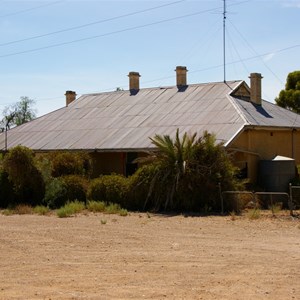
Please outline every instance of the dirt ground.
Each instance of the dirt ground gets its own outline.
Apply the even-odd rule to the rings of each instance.
[[[232,220],[230,216],[221,217],[217,216],[202,217],[168,216],[132,213],[125,217],[110,215],[88,213],[69,218],[59,218],[54,215],[48,216],[26,215],[0,216],[0,299],[274,299],[300,299],[300,219],[281,216],[275,218],[269,216],[255,220],[251,220],[245,216]]]

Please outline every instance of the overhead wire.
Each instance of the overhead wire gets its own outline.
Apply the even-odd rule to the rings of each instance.
[[[1,47],[4,46],[23,42],[49,36],[58,34],[88,27],[107,22],[116,20],[127,17],[132,16],[143,13],[162,8],[177,4],[183,2],[187,1],[185,0],[181,0],[177,1],[161,5],[129,13],[105,19],[92,22],[76,26],[63,29],[34,36],[17,40],[3,43],[0,44]]]
[[[6,17],[20,14],[29,12],[30,11],[36,10],[42,8],[48,7],[51,6],[64,2],[66,2],[66,0],[59,0],[61,1],[57,1],[41,5],[26,9],[14,12],[13,13],[9,13],[4,15],[0,15],[0,18],[2,18]]]
[[[160,24],[173,21],[182,19],[202,14],[213,11],[220,8],[221,7],[215,7],[217,8],[213,8],[200,11],[193,13],[188,14],[167,19],[162,20],[142,25],[139,25],[127,28],[114,31],[98,35],[83,38],[64,42],[54,44],[35,48],[21,51],[17,52],[0,55],[0,58],[2,58],[14,56],[22,54],[30,53],[48,49],[76,43],[108,36],[125,32],[132,31],[138,29],[144,28]],[[249,1],[247,0],[248,1],[242,1],[231,5],[238,5]]]
[[[242,59],[242,57],[241,57],[239,52],[238,52],[237,48],[234,43],[232,37],[231,39],[231,35],[228,29],[226,29],[226,34],[228,38],[228,39],[231,44],[236,55],[237,55],[241,62],[247,73],[250,73],[246,65]]]
[[[300,44],[296,44],[291,46],[268,52],[250,57],[233,61],[227,63],[227,65],[233,65],[231,64],[241,63],[241,60],[244,61],[249,61],[274,53],[279,53],[283,52],[300,47]],[[189,73],[197,73],[206,71],[223,67],[223,64],[219,64],[217,65],[205,68],[194,70],[189,70]],[[105,89],[98,91],[93,91],[95,92],[88,91],[78,92],[78,94],[89,94],[105,92],[109,91],[113,91],[116,87],[112,87],[110,88]],[[170,79],[176,77],[173,75],[171,76],[162,77],[151,80],[145,81],[144,84],[155,82],[167,79]],[[60,96],[54,96],[56,97],[40,98],[39,100],[35,100],[36,102],[45,101],[49,101],[55,99],[60,99]],[[0,106],[8,105],[12,103],[12,102],[8,103],[0,104]],[[117,85],[115,85],[122,88],[126,88],[125,86]]]
[[[253,53],[257,55],[258,54],[256,50],[253,48],[247,40],[238,29],[230,20],[229,21],[233,27],[240,36],[242,39],[250,49],[251,49]],[[260,57],[262,62],[264,65],[272,74],[278,81],[280,84],[284,84],[280,78],[274,73],[276,72],[273,72],[271,68],[266,64],[265,60]]]

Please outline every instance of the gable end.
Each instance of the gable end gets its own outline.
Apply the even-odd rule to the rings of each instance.
[[[250,102],[250,89],[246,83],[244,82],[243,82],[233,91],[232,91],[230,95],[233,97],[249,102]]]

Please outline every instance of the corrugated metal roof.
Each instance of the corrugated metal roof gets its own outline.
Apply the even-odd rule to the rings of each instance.
[[[186,89],[180,90],[176,87],[156,88],[141,89],[136,95],[130,95],[130,91],[123,91],[83,95],[68,106],[48,114],[30,122],[14,128],[8,132],[8,148],[21,144],[35,150],[85,150],[114,151],[146,149],[153,147],[149,138],[157,134],[174,136],[177,128],[182,133],[187,132],[192,133],[196,132],[200,135],[206,130],[216,135],[218,141],[228,143],[245,125],[274,126],[289,126],[300,127],[300,120],[299,116],[270,103],[264,101],[262,107],[256,106],[249,102],[230,96],[231,92],[246,83],[242,81],[227,82],[189,85]],[[4,132],[0,136],[0,149],[4,149],[5,145]]]
[[[258,126],[281,127],[300,128],[300,115],[292,112],[286,109],[280,107],[272,103],[266,101],[262,101],[262,105],[260,106],[254,104],[250,102],[238,99],[234,99],[238,106],[241,112],[249,125]]]

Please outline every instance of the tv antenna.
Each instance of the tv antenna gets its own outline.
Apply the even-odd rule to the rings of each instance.
[[[224,3],[223,10],[223,64],[224,80],[224,84],[226,81],[226,34],[225,36],[226,28],[226,12],[227,14],[226,7],[226,0],[223,0],[223,5]]]

